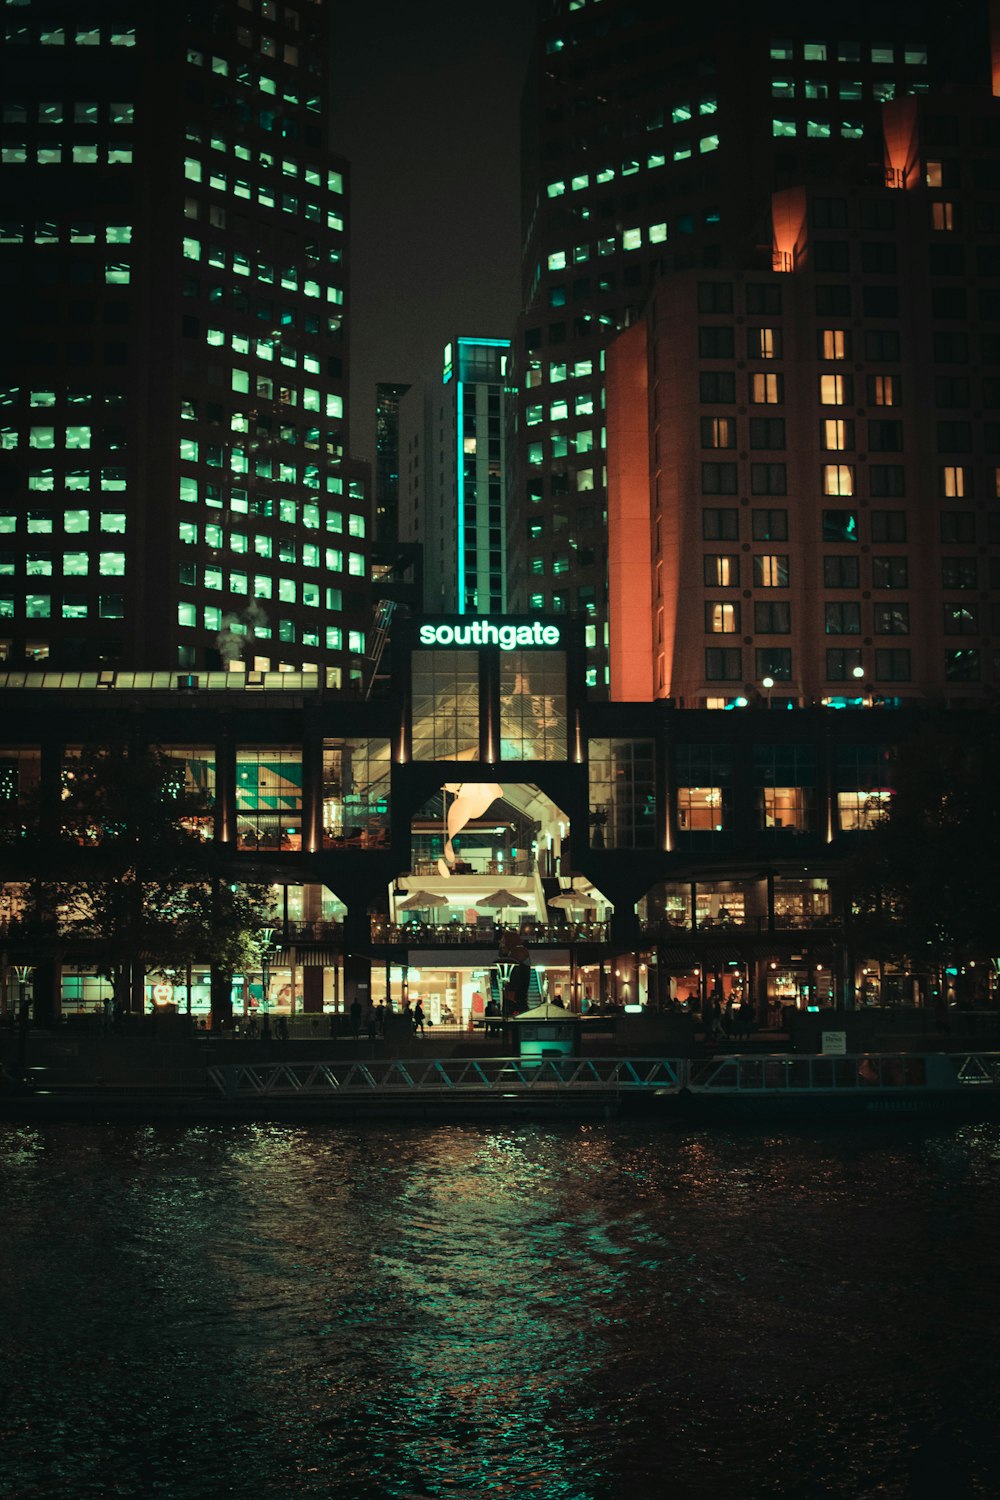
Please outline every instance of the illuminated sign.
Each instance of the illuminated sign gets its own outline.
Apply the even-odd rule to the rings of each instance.
[[[419,641],[422,646],[472,646],[493,645],[507,651],[520,647],[559,646],[562,632],[558,626],[537,621],[518,624],[496,624],[487,619],[476,619],[467,622],[452,624],[421,624],[419,631]]]

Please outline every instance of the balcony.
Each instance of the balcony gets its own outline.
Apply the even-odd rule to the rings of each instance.
[[[495,947],[502,934],[511,934],[527,945],[567,947],[580,943],[607,942],[609,934],[607,923],[596,921],[564,923],[549,923],[527,920],[517,924],[486,921],[479,923],[450,922],[441,924],[414,922],[392,923],[386,915],[378,915],[371,918],[371,934],[373,943],[421,947]]]

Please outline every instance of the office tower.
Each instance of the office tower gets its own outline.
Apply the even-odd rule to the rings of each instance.
[[[391,544],[398,539],[400,450],[399,445],[399,402],[410,388],[408,384],[379,382],[376,387],[375,531],[379,544]]]
[[[400,538],[424,547],[424,606],[431,611],[486,614],[506,611],[506,541],[504,519],[505,451],[504,391],[509,339],[459,337],[445,347],[440,378],[419,383],[405,396],[400,408]]]
[[[2,364],[0,651],[16,665],[217,668],[326,667],[330,684],[347,683],[368,622],[368,500],[346,481],[346,167],[327,150],[327,5],[322,1],[241,0],[201,7],[97,0],[88,8],[55,0],[50,5],[7,7],[2,155],[7,186],[0,253],[7,317]]]
[[[771,270],[772,259],[771,195],[806,182],[856,182],[883,157],[881,107],[940,87],[991,86],[987,6],[801,3],[723,4],[699,13],[633,0],[580,5],[554,0],[542,4],[523,112],[523,307],[512,352],[510,387],[517,392],[509,510],[511,607],[581,611],[586,620],[589,683],[599,690],[607,686],[605,364],[606,345],[639,317],[655,282],[689,270]]]

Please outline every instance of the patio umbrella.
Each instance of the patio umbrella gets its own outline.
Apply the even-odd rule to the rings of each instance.
[[[408,897],[406,901],[397,904],[396,910],[435,909],[448,904],[447,897],[433,893],[418,891]]]
[[[501,889],[482,899],[476,903],[478,907],[500,910],[511,908],[525,908],[530,904],[502,887]]]
[[[547,902],[547,906],[569,909],[591,911],[597,910],[597,902],[591,894],[579,892],[563,892],[553,897]]]

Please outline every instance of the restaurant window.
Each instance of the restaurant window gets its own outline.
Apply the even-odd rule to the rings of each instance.
[[[595,849],[654,849],[657,845],[657,816],[655,782],[654,744],[653,739],[590,739],[588,770],[590,816],[590,846]]]
[[[351,846],[365,848],[385,848],[390,842],[390,798],[391,766],[390,743],[387,738],[338,738],[325,739],[323,744],[322,796],[322,838],[325,849]]]
[[[733,776],[731,755],[725,747],[699,744],[685,745],[677,746],[675,808],[679,842],[683,847],[692,836],[717,835],[728,831],[732,825],[732,799],[731,792]]]
[[[476,650],[416,650],[412,656],[412,753],[415,760],[479,760],[479,655]]]
[[[254,746],[237,748],[236,780],[237,840],[239,848],[245,850],[289,851],[301,849],[302,811],[302,752],[298,746]]]
[[[638,906],[639,922],[646,927],[688,931],[691,926],[692,898],[692,887],[689,881],[658,882],[641,899]]]
[[[839,831],[852,832],[873,828],[887,814],[892,797],[893,785],[891,757],[887,747],[867,745],[857,746],[846,745],[837,748],[835,764]]]
[[[779,929],[797,929],[823,925],[829,922],[832,909],[828,878],[822,877],[804,877],[800,878],[776,876],[774,882],[774,926]]]
[[[500,754],[504,760],[565,760],[567,755],[566,659],[563,651],[517,650],[500,654]]]
[[[7,840],[14,832],[13,824],[17,822],[17,833],[21,832],[17,810],[24,808],[34,798],[39,784],[41,759],[39,747],[8,747],[0,749],[0,840]]]
[[[161,751],[169,763],[167,785],[168,794],[182,807],[182,825],[204,839],[212,838],[216,795],[216,769],[215,750],[213,746],[164,746]]]
[[[743,882],[731,880],[698,881],[695,888],[695,925],[698,930],[726,929],[743,926],[747,918],[747,891]]]

